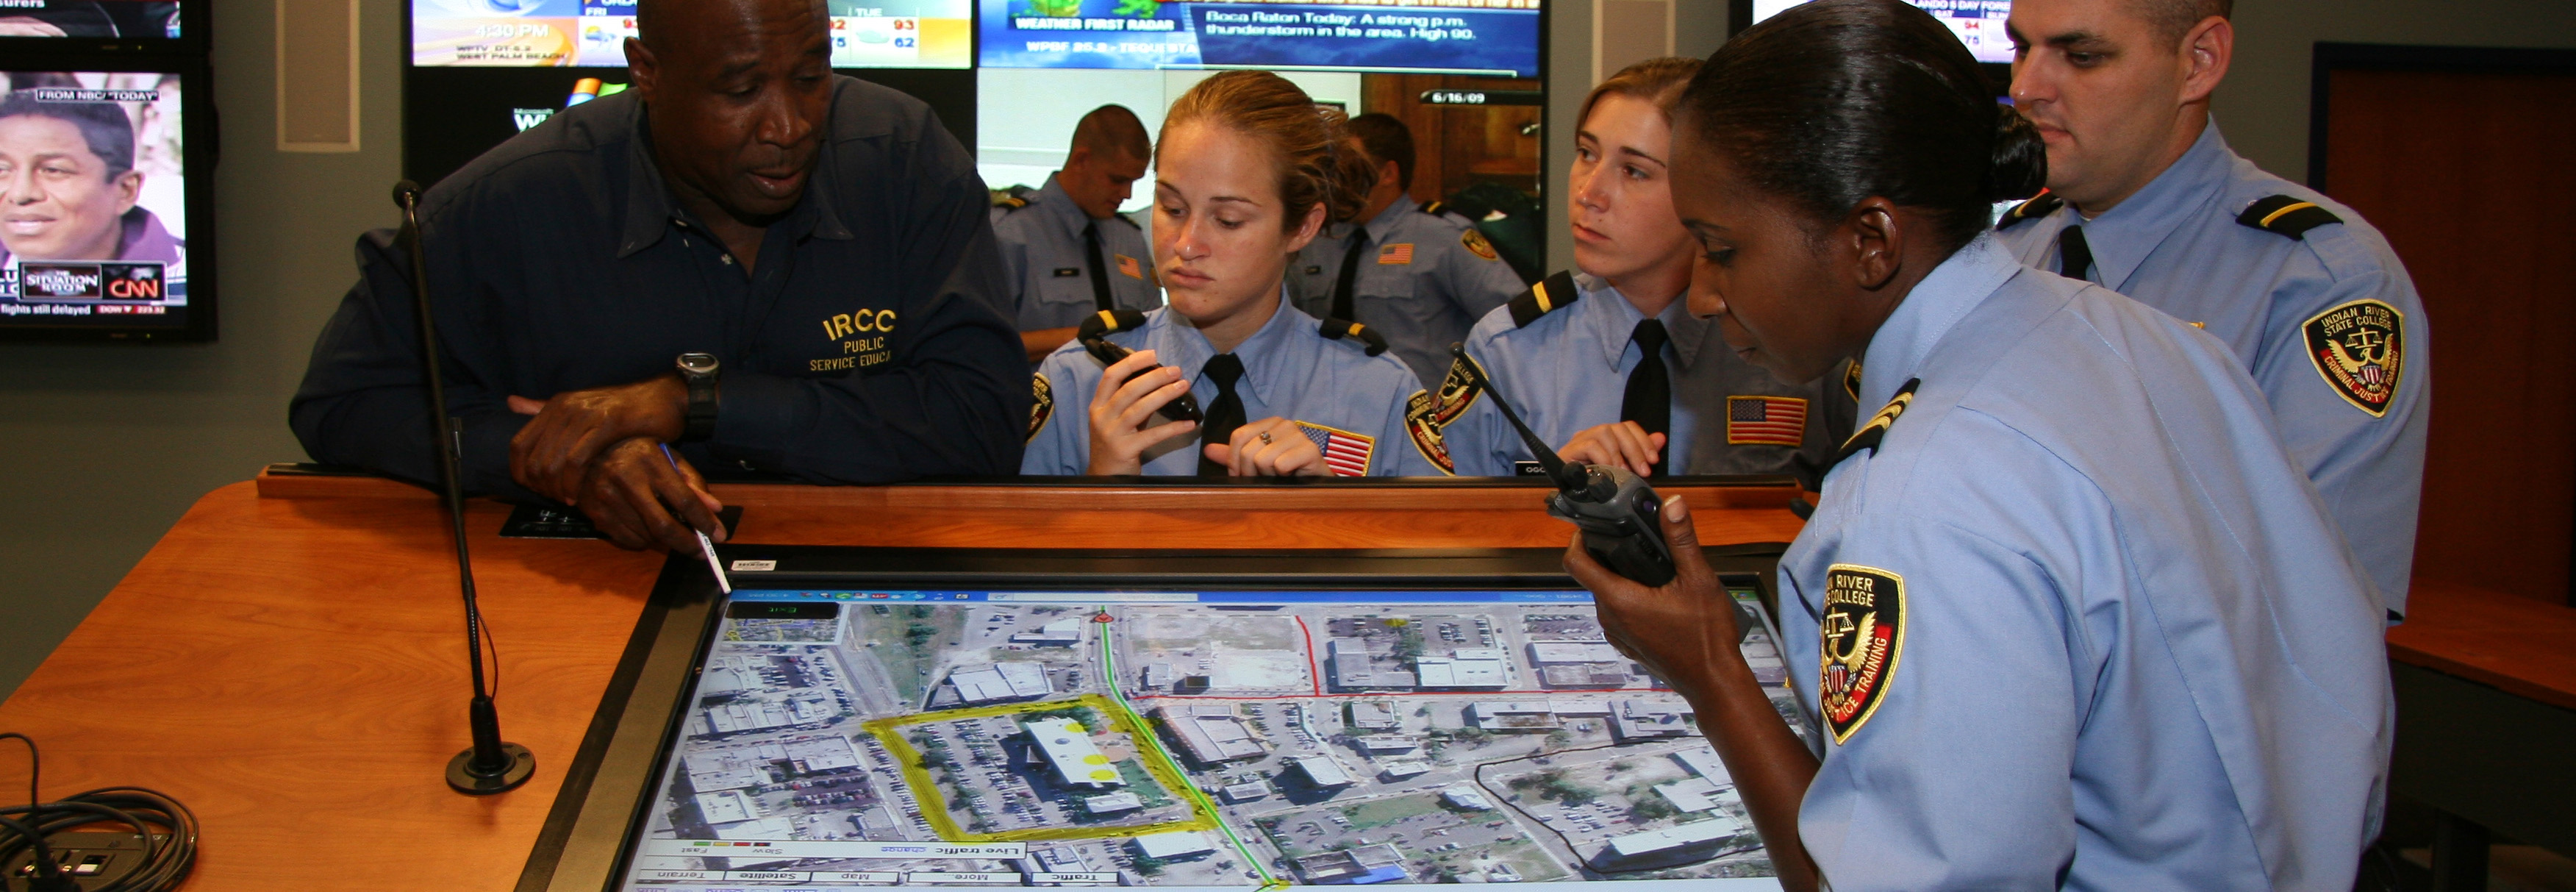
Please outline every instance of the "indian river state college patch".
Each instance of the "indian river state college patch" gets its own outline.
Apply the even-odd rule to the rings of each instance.
[[[1050,418],[1054,407],[1051,384],[1043,374],[1033,374],[1033,402],[1027,435],[1031,441],[1042,430]]]
[[[1823,718],[1837,745],[1845,743],[1874,713],[1883,700],[1901,656],[1904,642],[1902,576],[1888,570],[1849,564],[1833,564],[1828,571],[1825,601],[1819,620],[1822,642],[1819,692]]]
[[[2375,417],[2385,417],[2401,381],[2403,357],[2402,314],[2388,303],[2365,298],[2336,306],[2304,322],[2303,331],[2310,358],[2326,383],[2351,404]]]

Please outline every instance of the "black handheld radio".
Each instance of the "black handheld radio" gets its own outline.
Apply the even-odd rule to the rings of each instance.
[[[1134,351],[1106,339],[1107,333],[1139,327],[1143,321],[1142,315],[1131,310],[1103,311],[1088,318],[1078,327],[1077,339],[1087,351],[1106,367],[1128,358]],[[1203,415],[1193,394],[1185,390],[1179,396],[1158,409],[1157,413],[1171,421],[1201,422]],[[1129,376],[1128,380],[1163,366],[1157,365]]]
[[[1563,460],[1525,425],[1477,364],[1466,358],[1462,345],[1454,344],[1449,351],[1490,395],[1560,491],[1547,497],[1548,513],[1576,524],[1581,529],[1585,550],[1595,559],[1625,577],[1645,585],[1662,586],[1676,577],[1675,565],[1659,524],[1660,498],[1643,478],[1623,468],[1598,464],[1572,465]]]

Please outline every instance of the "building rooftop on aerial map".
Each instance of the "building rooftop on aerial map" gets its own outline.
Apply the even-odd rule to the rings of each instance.
[[[1211,765],[1234,760],[1260,757],[1269,748],[1232,704],[1186,704],[1160,707],[1156,712],[1192,759],[1203,765]]]
[[[965,703],[982,703],[1040,697],[1053,692],[1042,665],[1026,662],[1003,662],[1001,663],[961,667],[951,672],[948,680]]]
[[[1681,736],[1692,732],[1686,719],[1695,714],[1687,703],[1676,701],[1632,699],[1613,701],[1610,717],[1618,738],[1625,740]]]
[[[1460,648],[1448,657],[1418,657],[1414,664],[1420,688],[1503,688],[1507,683],[1507,658],[1504,650],[1491,648]]]
[[[1393,844],[1381,844],[1312,855],[1297,859],[1299,870],[1310,884],[1368,884],[1403,880],[1407,876],[1402,867],[1404,856]]]
[[[1086,811],[1092,814],[1107,814],[1142,808],[1143,804],[1141,797],[1134,792],[1123,791],[1104,795],[1087,797],[1083,801]]]
[[[1633,833],[1612,837],[1596,859],[1596,863],[1607,863],[1707,846],[1744,833],[1742,826],[1732,817],[1721,812],[1707,818],[1662,829]]]
[[[1014,633],[1011,637],[1012,642],[1047,646],[1071,646],[1082,642],[1084,621],[1077,616],[1047,623],[1035,631]]]
[[[1042,718],[1021,723],[1062,784],[1077,788],[1100,788],[1124,784],[1123,777],[1092,740],[1087,730],[1080,724],[1066,718]]]
[[[1356,782],[1343,768],[1326,756],[1306,756],[1289,760],[1291,764],[1303,772],[1315,787],[1327,788],[1351,785]]]
[[[1172,831],[1160,833],[1141,835],[1133,838],[1133,843],[1139,852],[1149,857],[1166,860],[1215,852],[1215,848],[1203,834],[1195,831]]]

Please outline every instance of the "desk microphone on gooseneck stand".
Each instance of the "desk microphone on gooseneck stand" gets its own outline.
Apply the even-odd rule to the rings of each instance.
[[[409,179],[396,183],[392,197],[404,213],[399,238],[406,244],[431,421],[445,505],[450,519],[464,605],[473,694],[468,711],[473,745],[450,760],[445,773],[447,783],[458,792],[473,795],[489,795],[509,791],[525,783],[533,774],[536,758],[525,746],[502,741],[493,697],[486,686],[483,641],[487,631],[479,611],[468,546],[461,472],[461,425],[448,415],[425,268],[425,257],[417,211],[422,189]]]
[[[1647,586],[1663,586],[1677,577],[1676,567],[1660,526],[1660,499],[1643,478],[1620,467],[1597,464],[1578,465],[1564,460],[1523,423],[1491,381],[1457,343],[1449,348],[1456,362],[1488,394],[1559,489],[1547,502],[1550,514],[1578,525],[1587,554],[1618,574]]]

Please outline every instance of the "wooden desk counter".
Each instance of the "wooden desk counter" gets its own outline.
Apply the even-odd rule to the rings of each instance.
[[[513,793],[480,799],[450,793],[441,777],[447,760],[466,745],[467,672],[452,559],[434,498],[415,488],[377,479],[262,477],[205,495],[0,709],[0,729],[28,732],[45,748],[48,798],[112,784],[157,788],[195,809],[205,829],[191,892],[303,889],[506,890],[513,886],[663,560],[590,541],[499,539],[506,506],[479,500],[468,509],[479,591],[500,650],[499,700],[504,736],[538,753],[536,778]],[[1540,513],[1538,488],[1321,488],[1187,490],[1158,487],[919,486],[856,488],[718,485],[719,498],[745,507],[739,542],[899,546],[1134,548],[1208,546],[1298,548],[1563,547],[1571,527]],[[1704,543],[1787,542],[1800,525],[1786,507],[1794,489],[1675,487],[1694,507]]]

